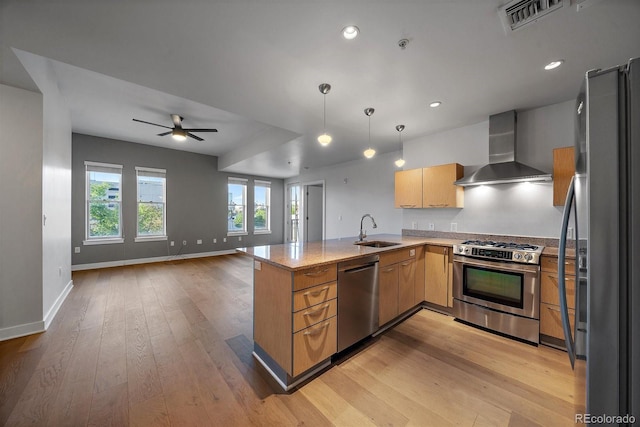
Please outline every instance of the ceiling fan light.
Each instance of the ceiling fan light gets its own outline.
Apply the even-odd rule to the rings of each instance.
[[[372,148],[368,148],[363,152],[364,156],[368,159],[371,159],[376,153],[376,151]]]
[[[323,135],[318,136],[317,141],[323,146],[327,146],[332,142],[332,138],[329,134],[325,133],[321,134]]]
[[[405,163],[405,160],[402,158],[400,158],[395,161],[395,165],[400,168],[401,167],[403,167]]]
[[[173,139],[179,142],[183,142],[187,139],[186,132],[176,129],[174,129],[171,134]]]

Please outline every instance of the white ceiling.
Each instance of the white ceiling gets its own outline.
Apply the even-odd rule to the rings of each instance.
[[[360,158],[368,143],[368,119],[362,110],[372,106],[376,111],[371,118],[371,143],[381,154],[399,149],[396,124],[404,124],[403,141],[488,119],[488,115],[512,109],[525,110],[574,98],[586,70],[616,65],[640,55],[640,0],[583,0],[580,10],[568,1],[567,6],[518,31],[506,35],[496,11],[505,0],[184,0],[178,1],[157,0],[0,0],[0,83],[37,91],[17,56],[31,58],[26,63],[51,70],[69,104],[74,132],[219,156],[220,170],[275,177],[293,177],[305,168],[313,169]],[[135,118],[169,126],[171,113],[182,115],[185,127],[217,128],[219,133],[199,134],[206,141],[177,144],[169,137],[155,136],[163,129],[131,121]],[[326,95],[327,130],[335,139],[329,147],[320,147],[315,138],[322,132],[322,96],[317,85],[328,81],[333,89]],[[341,38],[340,29],[351,23],[360,27],[361,36],[351,42]],[[546,63],[559,58],[566,60],[561,68],[548,72],[541,70]],[[444,103],[436,110],[426,105],[434,99]],[[404,51],[397,44],[404,37],[410,42]]]

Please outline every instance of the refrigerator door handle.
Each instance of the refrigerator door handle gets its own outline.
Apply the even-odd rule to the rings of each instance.
[[[563,213],[561,234],[560,235],[558,253],[558,284],[560,307],[565,342],[572,369],[574,369],[576,355],[576,351],[571,329],[570,325],[567,302],[566,287],[566,273],[565,269],[567,233],[570,215],[574,200],[575,194],[574,182],[575,175],[571,180],[567,194]]]

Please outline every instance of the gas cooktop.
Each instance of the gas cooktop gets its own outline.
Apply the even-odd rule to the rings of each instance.
[[[505,242],[498,242],[487,240],[467,240],[467,241],[454,245],[453,250],[455,255],[470,256],[480,258],[487,258],[520,263],[533,264],[539,264],[539,259],[544,247],[542,246],[525,243]]]

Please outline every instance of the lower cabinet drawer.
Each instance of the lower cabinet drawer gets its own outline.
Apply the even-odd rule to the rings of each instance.
[[[541,272],[541,302],[559,306],[559,296],[558,285],[559,280],[557,274],[548,272]],[[575,276],[567,275],[565,280],[565,284],[567,293],[567,304],[568,308],[575,308]]]
[[[542,303],[540,305],[540,334],[549,336],[564,340],[564,335],[560,310],[559,306]],[[575,316],[575,310],[571,309],[568,309],[569,319],[572,332],[574,328]]]
[[[337,297],[337,282],[333,282],[327,283],[299,291],[293,292],[293,311],[296,312],[324,302],[326,302]]]
[[[294,326],[293,331],[295,332],[313,325],[336,315],[337,313],[337,299],[332,299],[332,300],[316,305],[294,313],[293,316],[293,324]]]
[[[300,374],[331,356],[337,352],[337,317],[333,317],[298,332],[293,335],[293,371],[292,376],[296,376]]]

